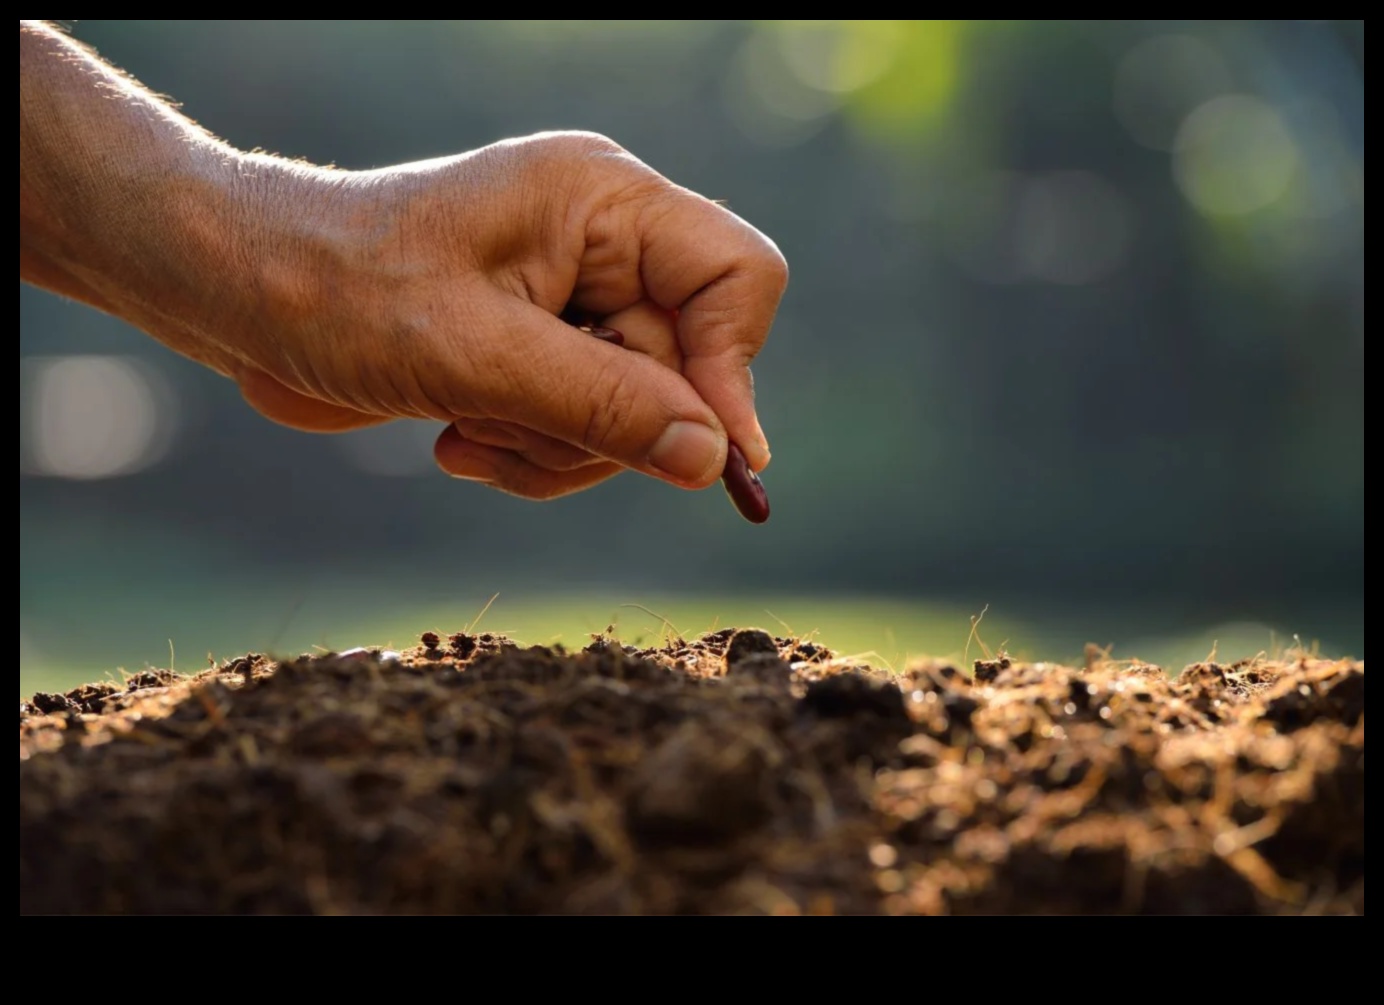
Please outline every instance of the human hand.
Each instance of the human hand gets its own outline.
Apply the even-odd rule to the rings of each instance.
[[[262,314],[247,360],[232,372],[250,402],[270,418],[308,430],[344,429],[400,416],[450,421],[435,450],[443,469],[521,495],[543,499],[580,490],[628,467],[694,489],[720,477],[730,434],[756,471],[768,463],[768,447],[755,415],[749,363],[764,341],[786,281],[785,262],[770,240],[722,207],[673,184],[601,136],[567,133],[507,141],[463,156],[370,172],[310,173],[292,178],[294,212],[261,296]],[[581,336],[557,316],[566,309],[623,332],[624,350]]]
[[[628,467],[691,489],[709,485],[721,473],[732,438],[756,472],[768,464],[769,451],[755,414],[749,364],[765,339],[786,282],[786,265],[772,242],[729,211],[668,181],[612,142],[590,133],[555,133],[502,142],[465,155],[366,172],[336,171],[234,150],[44,22],[21,22],[20,277],[123,318],[182,353],[236,380],[248,402],[273,420],[313,431],[339,431],[406,416],[448,422],[435,450],[443,469],[520,495],[545,499],[581,489]],[[581,335],[557,316],[572,309],[624,332],[624,349]]]

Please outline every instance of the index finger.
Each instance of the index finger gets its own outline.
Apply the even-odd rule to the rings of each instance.
[[[677,331],[684,358],[683,374],[721,419],[733,441],[739,445],[753,470],[760,471],[769,461],[768,445],[755,413],[753,385],[749,364],[763,346],[787,284],[788,270],[784,256],[769,238],[729,210],[688,190],[677,190],[655,201],[641,215],[641,281],[648,296],[662,307],[677,311]]]

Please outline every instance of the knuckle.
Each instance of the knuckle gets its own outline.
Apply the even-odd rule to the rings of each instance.
[[[790,270],[786,259],[776,244],[766,238],[767,247],[765,251],[765,258],[763,269],[766,275],[773,283],[780,295],[787,287],[790,276]]]
[[[762,232],[747,226],[750,232],[748,245],[741,258],[741,268],[757,280],[756,284],[762,289],[772,289],[777,296],[781,297],[788,284],[789,268],[786,258],[775,242]]]
[[[571,130],[539,133],[525,141],[526,153],[540,164],[552,165],[578,163],[599,157],[629,157],[628,152],[617,143],[602,134],[588,131]]]
[[[598,132],[582,130],[573,130],[558,134],[564,142],[570,145],[574,151],[585,153],[625,153],[624,148],[608,137]]]
[[[572,129],[574,130],[556,130],[538,134],[541,139],[549,143],[557,145],[564,145],[578,149],[589,149],[598,148],[610,150],[623,149],[608,137],[596,131]]]

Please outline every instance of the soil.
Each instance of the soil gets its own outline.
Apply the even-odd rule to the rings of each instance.
[[[1190,666],[1174,678],[1155,666],[1109,662],[1093,649],[1084,668],[983,659],[970,670],[929,662],[896,674],[841,659],[815,642],[727,630],[640,651],[603,635],[581,652],[519,647],[499,635],[424,635],[424,645],[398,654],[363,651],[278,661],[254,653],[191,677],[160,670],[20,702],[20,913],[615,914],[1364,913],[1364,663],[1310,658]]]

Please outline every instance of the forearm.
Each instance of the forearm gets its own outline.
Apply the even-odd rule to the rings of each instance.
[[[261,413],[298,429],[341,430],[399,417],[443,419],[457,434],[438,441],[438,458],[446,470],[535,499],[585,488],[623,466],[690,488],[708,486],[726,466],[728,432],[756,472],[769,462],[767,445],[755,417],[749,364],[766,336],[787,279],[786,265],[772,242],[730,212],[670,182],[607,138],[587,133],[551,133],[504,141],[465,154],[364,172],[337,171],[234,150],[72,41],[39,22],[21,22],[21,278],[106,310],[233,379]],[[629,339],[627,352],[578,336],[555,315],[568,307],[608,319]]]
[[[150,92],[42,22],[21,22],[20,179],[21,279],[90,304],[145,328],[182,351],[208,318],[246,300],[247,288],[257,282],[257,250],[272,242],[273,232],[261,208],[291,202],[266,198],[269,189],[291,183],[294,167],[271,158],[246,156],[219,141]]]

